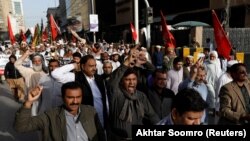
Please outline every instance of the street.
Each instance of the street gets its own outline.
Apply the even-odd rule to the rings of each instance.
[[[37,133],[36,132],[28,133],[17,133],[13,128],[13,124],[16,111],[18,110],[21,105],[21,104],[16,102],[8,87],[7,83],[4,80],[3,85],[1,82],[0,85],[0,104],[1,102],[0,111],[0,140],[3,141],[37,141],[38,139]]]

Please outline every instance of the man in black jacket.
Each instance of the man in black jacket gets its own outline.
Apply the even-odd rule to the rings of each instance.
[[[17,101],[22,102],[24,101],[25,95],[25,85],[24,80],[19,71],[15,68],[14,64],[17,59],[15,55],[11,55],[9,58],[9,62],[6,64],[4,72],[4,75],[9,86],[12,91],[13,94]]]
[[[59,82],[64,83],[72,81],[80,82],[83,90],[83,97],[82,104],[94,106],[98,114],[100,120],[103,126],[106,127],[107,123],[108,109],[109,104],[108,101],[108,96],[107,91],[105,87],[104,81],[101,76],[97,75],[96,72],[97,68],[96,67],[96,62],[95,58],[91,55],[84,55],[86,56],[82,57],[80,61],[81,71],[77,72],[72,72],[70,71],[78,67],[76,63],[64,65],[64,66],[57,68],[51,73],[53,78],[54,78]]]

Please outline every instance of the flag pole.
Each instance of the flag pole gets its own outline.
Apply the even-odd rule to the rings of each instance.
[[[138,9],[139,5],[138,4],[138,0],[134,0],[134,19],[135,23],[134,21],[135,25],[135,29],[136,33],[139,33],[139,25],[138,21],[139,23],[139,17],[138,19],[139,15],[138,17],[139,14]],[[139,42],[139,34],[138,35],[138,36],[136,40],[135,39],[135,44],[138,44]]]
[[[94,6],[94,0],[91,0],[91,4],[92,14],[96,13],[93,11],[95,11]],[[96,43],[96,35],[94,31],[93,34],[93,42]]]

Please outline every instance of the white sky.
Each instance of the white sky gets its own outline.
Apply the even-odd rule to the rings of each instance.
[[[40,26],[41,20],[42,19],[43,19],[43,23],[45,26],[47,21],[46,16],[48,6],[49,7],[57,7],[59,3],[58,0],[22,0],[23,2],[23,7],[24,19],[26,28],[34,27],[38,22]]]

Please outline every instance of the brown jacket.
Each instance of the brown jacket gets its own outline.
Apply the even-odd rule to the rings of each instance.
[[[242,124],[242,121],[240,121],[240,117],[247,114],[247,110],[245,101],[241,91],[239,87],[236,82],[230,82],[222,87],[219,94],[220,102],[220,117],[219,124]],[[245,82],[244,85],[246,88],[249,95],[250,93],[250,84],[247,82]]]
[[[38,130],[41,130],[43,134],[43,141],[66,141],[67,139],[66,119],[64,109],[63,107],[59,107],[51,110],[40,115],[31,117],[31,109],[27,109],[23,107],[16,113],[16,115],[14,125],[15,130],[19,132],[26,132]],[[105,136],[104,130],[98,118],[97,114],[95,110],[92,106],[82,105],[80,107],[81,113],[80,111],[79,119],[89,139],[89,141],[105,141],[106,137]]]

